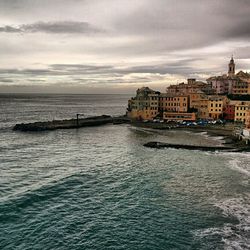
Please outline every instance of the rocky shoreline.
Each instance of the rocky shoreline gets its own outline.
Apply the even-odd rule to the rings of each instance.
[[[236,147],[235,146],[231,144],[231,146],[209,146],[193,145],[175,144],[166,143],[162,142],[153,141],[146,143],[143,146],[151,148],[162,149],[160,148],[165,148],[184,149],[191,150],[210,151],[215,152],[215,151],[234,152],[248,152],[250,151],[250,147],[246,146]]]

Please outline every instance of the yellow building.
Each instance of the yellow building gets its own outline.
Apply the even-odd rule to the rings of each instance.
[[[136,93],[136,97],[131,98],[128,102],[128,109],[127,116],[132,119],[145,120],[151,120],[155,118],[158,114],[159,100],[159,95],[160,93],[151,89],[147,87],[143,87],[139,89],[138,89]]]
[[[164,93],[166,94],[161,94],[159,97],[159,110],[163,112],[167,111],[168,112],[187,112],[189,107],[189,98],[188,96],[176,95],[168,94]]]
[[[211,95],[213,96],[208,96],[208,117],[214,119],[214,120],[221,119],[223,116],[223,107],[225,106],[227,98],[225,96]]]
[[[246,129],[250,129],[250,109],[249,109],[246,114],[246,119],[245,126],[246,124]]]
[[[235,119],[233,119],[237,122],[239,122],[246,123],[247,119],[247,116],[249,112],[250,108],[250,101],[240,101],[242,102],[238,102],[235,106]]]

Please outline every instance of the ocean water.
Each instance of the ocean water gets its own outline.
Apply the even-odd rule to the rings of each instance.
[[[181,143],[210,144],[221,144],[221,138],[211,138],[205,133],[194,133],[182,131],[161,131],[131,127],[130,125],[114,125],[34,133],[24,133],[10,130],[16,123],[74,117],[77,112],[86,116],[106,114],[124,114],[129,96],[123,95],[2,95],[0,97],[0,249],[6,250],[47,249],[208,249],[250,249],[250,153],[213,153],[172,149],[157,150],[143,147],[143,143],[153,140]]]

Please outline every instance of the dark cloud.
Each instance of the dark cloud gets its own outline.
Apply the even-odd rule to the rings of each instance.
[[[239,48],[235,50],[235,55],[237,58],[238,59],[249,59],[250,57],[250,46],[248,46],[244,47],[246,46]]]
[[[53,64],[49,66],[54,70],[67,70],[72,71],[77,70],[81,70],[81,72],[86,72],[103,71],[108,71],[114,68],[113,67],[113,66],[108,65],[98,66],[92,65],[74,64]]]
[[[9,25],[0,27],[0,32],[13,33],[19,33],[20,32],[20,28],[12,27],[14,26],[7,26]]]
[[[82,76],[92,75],[96,77],[99,76],[108,75],[112,77],[121,77],[125,75],[134,74],[138,74],[138,78],[140,74],[157,74],[161,75],[170,74],[178,74],[187,75],[191,73],[197,73],[204,72],[201,70],[197,70],[188,65],[189,63],[195,61],[194,59],[187,59],[176,62],[169,64],[155,64],[138,66],[122,67],[118,67],[111,65],[96,65],[74,64],[56,64],[48,65],[47,69],[0,69],[0,74],[14,75],[33,76],[68,76],[72,76],[72,77],[77,75]]]
[[[248,20],[244,21],[241,22],[241,24],[236,26],[227,32],[227,36],[229,39],[232,38],[241,38],[250,39],[250,20],[248,16]],[[250,9],[249,12],[250,14]]]
[[[13,80],[12,79],[4,78],[1,77],[0,80],[0,84],[1,82],[4,83],[13,83]]]
[[[103,32],[102,30],[95,27],[86,22],[61,21],[59,22],[38,22],[31,24],[25,24],[17,26],[12,26],[8,25],[0,27],[0,32],[13,33],[31,33],[42,32],[46,33],[65,34],[85,34],[98,33]]]
[[[250,34],[249,30],[250,24],[249,17],[250,9],[250,5],[249,1],[241,0],[237,1],[233,0],[212,0],[208,1],[192,0],[187,1],[165,0],[155,0],[153,4],[150,2],[132,12],[117,19],[114,23],[117,32],[128,35],[141,35],[143,46],[136,48],[139,52],[144,48],[145,51],[170,51],[204,47],[225,41],[231,39],[236,39],[249,38]]]

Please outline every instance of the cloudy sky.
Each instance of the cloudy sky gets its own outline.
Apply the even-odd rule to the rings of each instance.
[[[190,76],[203,80],[212,75],[226,73],[228,62],[232,53],[235,57],[238,70],[250,70],[250,0],[101,0],[0,0],[0,92],[47,92],[70,93],[133,93],[138,87],[146,86],[163,91],[167,85],[183,81]]]

